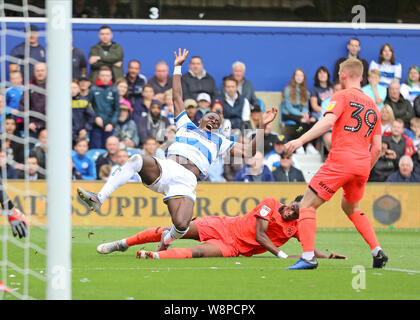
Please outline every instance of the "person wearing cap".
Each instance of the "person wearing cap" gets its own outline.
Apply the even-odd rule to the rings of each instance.
[[[80,91],[80,98],[83,99],[88,100],[89,92],[91,84],[89,77],[85,74],[82,74],[78,79]]]
[[[279,167],[281,166],[281,155],[284,151],[285,149],[285,145],[288,141],[287,137],[283,135],[277,135],[275,139],[274,147],[271,151],[266,154],[264,160],[264,164],[273,172]],[[292,163],[296,168],[300,169],[298,162],[294,159],[295,157],[296,156],[292,155]]]
[[[26,49],[25,48],[27,42],[29,45],[29,57],[33,62],[29,62],[29,71],[28,78],[30,82],[34,74],[34,65],[38,62],[46,62],[46,51],[44,47],[38,42],[39,34],[39,28],[35,25],[31,24],[26,31],[26,41],[19,44],[13,48],[10,54],[11,58],[18,59],[18,61],[12,61],[9,65],[9,72],[17,70],[21,71],[23,78],[25,83],[25,67],[23,61],[26,57],[25,56]]]
[[[138,129],[136,124],[131,118],[130,120],[131,107],[128,100],[120,101],[120,115],[117,123],[114,130],[114,134],[119,140],[121,142],[128,148],[135,148],[139,145],[139,140]]]
[[[259,125],[261,120],[262,114],[260,106],[257,104],[253,105],[251,105],[250,110],[250,118],[249,122],[250,126],[250,129],[255,130],[259,128]]]
[[[146,140],[149,136],[155,137],[159,143],[163,143],[165,137],[166,129],[170,124],[167,118],[161,115],[161,111],[162,107],[161,103],[157,100],[153,100],[151,104],[149,112],[145,116],[141,117],[137,125],[139,136],[139,146],[143,146]]]
[[[197,126],[199,125],[199,122],[202,117],[201,112],[198,112],[198,105],[195,99],[187,99],[184,101],[184,105],[187,115],[193,123]]]
[[[204,92],[198,94],[197,99],[198,109],[198,113],[201,113],[202,116],[209,111],[210,111],[211,99],[210,95]]]
[[[287,155],[283,152],[281,156],[280,166],[276,168],[273,172],[273,174],[275,181],[282,182],[305,182],[305,179],[303,174],[302,171],[293,166],[293,164],[292,155]]]
[[[81,97],[80,92],[79,82],[76,80],[72,80],[71,88],[72,96],[72,140],[74,146],[78,139],[87,139],[89,134],[92,129],[95,118],[95,114],[89,101]]]

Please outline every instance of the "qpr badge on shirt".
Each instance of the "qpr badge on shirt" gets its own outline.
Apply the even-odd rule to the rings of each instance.
[[[271,211],[272,210],[268,207],[264,205],[263,205],[259,212],[259,214],[263,217],[267,216]]]

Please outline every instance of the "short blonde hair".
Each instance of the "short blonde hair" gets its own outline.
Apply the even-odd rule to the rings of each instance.
[[[379,70],[375,69],[372,69],[368,71],[368,76],[370,76],[374,75],[378,77],[379,78],[381,78],[381,74]]]
[[[339,69],[339,74],[345,70],[348,75],[353,78],[357,78],[362,77],[363,73],[363,65],[361,61],[355,58],[349,58],[340,64]]]
[[[389,118],[389,123],[392,123],[395,119],[394,113],[392,107],[390,105],[386,104],[385,103],[380,112],[382,113],[384,111],[388,113],[390,120]]]

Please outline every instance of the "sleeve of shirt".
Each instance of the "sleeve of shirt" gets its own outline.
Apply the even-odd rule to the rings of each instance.
[[[335,115],[339,118],[343,112],[345,104],[345,102],[344,95],[340,93],[342,92],[337,92],[332,96],[324,114],[324,116],[329,113],[333,113]]]
[[[222,155],[226,153],[233,147],[235,142],[233,141],[228,140],[228,139],[221,135],[218,136],[222,139],[218,155]]]
[[[370,63],[369,68],[369,70],[377,70],[379,69],[377,64],[373,59]]]
[[[402,77],[402,67],[400,63],[398,63],[395,67],[395,78],[401,79]]]
[[[254,214],[259,218],[266,219],[264,220],[269,220],[269,219],[274,212],[276,205],[275,207],[275,202],[276,200],[272,198],[264,198],[260,203],[254,210]]]
[[[244,106],[242,112],[242,120],[245,121],[249,121],[250,119],[250,104],[248,100],[248,99],[245,98],[244,101]]]
[[[186,112],[187,111],[184,111],[178,115],[174,120],[175,120],[175,124],[177,128],[178,129],[184,126],[188,123],[190,123],[194,125],[195,126],[193,122],[191,121]]]

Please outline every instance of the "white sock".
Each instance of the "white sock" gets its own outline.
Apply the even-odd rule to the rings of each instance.
[[[186,234],[189,229],[189,227],[185,230],[181,231],[177,230],[173,224],[172,226],[169,233],[166,234],[164,238],[164,244],[167,245],[173,241],[181,238]]]
[[[310,251],[312,252],[303,252],[302,254],[302,258],[306,260],[311,260],[314,256],[314,251]]]
[[[141,155],[136,154],[129,158],[127,162],[120,168],[117,168],[109,177],[107,181],[98,194],[97,195],[102,204],[117,188],[127,183],[135,173],[140,171],[142,167],[143,163],[143,159],[142,159]]]
[[[380,246],[379,246],[375,247],[375,248],[371,250],[372,255],[375,257],[376,257],[379,251],[382,250]]]

